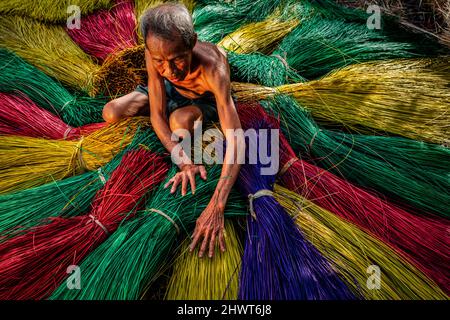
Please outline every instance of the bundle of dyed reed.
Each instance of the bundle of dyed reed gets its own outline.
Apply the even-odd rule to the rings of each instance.
[[[91,171],[58,181],[54,181],[44,185],[29,189],[9,194],[0,195],[0,237],[9,237],[17,234],[31,227],[44,223],[46,218],[53,217],[70,217],[79,215],[88,211],[94,196],[106,183],[124,156],[128,151],[137,149],[143,146],[151,149],[154,153],[163,154],[165,150],[152,130],[138,130],[133,140],[129,146],[119,153],[109,162],[95,171]]]
[[[331,71],[349,65],[369,61],[399,58],[409,58],[421,56],[427,56],[438,53],[430,46],[426,46],[411,39],[399,39],[389,34],[375,30],[369,29],[365,23],[347,22],[335,19],[325,19],[319,16],[304,22],[283,39],[283,40],[273,54],[284,55],[289,66],[295,69],[299,74],[308,79],[315,79],[325,75]]]
[[[241,168],[237,183],[250,200],[250,214],[248,218],[247,234],[241,269],[239,287],[239,299],[250,300],[318,300],[355,299],[354,295],[338,276],[329,263],[303,236],[297,228],[293,220],[273,197],[272,187],[275,180],[275,174],[261,174],[262,165],[259,158],[256,164],[251,164],[247,161]],[[260,138],[261,133],[257,132],[246,149],[252,150],[252,143],[259,145],[268,141]],[[268,145],[266,150],[268,150],[267,156],[276,157],[277,150]]]
[[[5,14],[11,14],[25,16],[40,20],[46,21],[54,23],[59,22],[66,22],[75,12],[75,10],[70,10],[69,6],[74,5],[78,6],[81,14],[85,15],[93,12],[99,9],[106,8],[112,6],[112,0],[61,0],[57,1],[41,0],[37,1],[29,0],[14,1],[16,0],[3,0],[0,4],[0,13]]]
[[[378,30],[372,30],[367,27],[367,18],[349,21],[345,21],[335,15],[328,15],[325,9],[314,2],[291,3],[287,2],[283,8],[283,16],[287,19],[301,19],[301,24],[288,33],[271,56],[252,55],[254,54],[240,56],[236,66],[240,73],[247,77],[244,81],[258,83],[268,86],[281,85],[296,80],[283,77],[274,77],[277,73],[267,76],[267,72],[272,69],[274,64],[280,66],[279,74],[293,69],[301,76],[308,79],[314,79],[326,74],[334,69],[361,62],[386,59],[436,55],[445,51],[432,41],[426,42],[422,39],[417,39],[417,35],[412,35],[405,31],[400,32],[397,24]],[[268,37],[255,33],[251,35],[252,47],[264,46]],[[247,47],[247,43],[242,43],[238,40],[233,45]],[[278,60],[284,63],[280,64]]]
[[[0,46],[8,48],[47,74],[59,80],[64,84],[76,89],[87,92],[91,89],[93,73],[99,68],[85,52],[72,41],[62,26],[52,25],[47,25],[32,19],[18,16],[0,16]]]
[[[106,126],[106,122],[100,123],[95,123],[86,125],[79,128],[74,128],[66,124],[59,118],[48,111],[37,106],[23,94],[15,95],[0,93],[0,135],[10,135],[34,137],[40,137],[50,139],[55,139],[74,140],[79,139],[83,136],[87,135]]]
[[[359,188],[327,171],[314,166],[302,160],[298,159],[284,136],[280,134],[280,168],[279,178],[282,185],[343,218],[361,227],[391,246],[442,287],[446,292],[450,292],[448,277],[449,271],[449,256],[450,244],[447,234],[450,223],[445,219],[425,217],[414,215],[397,207],[366,191]],[[268,117],[260,118],[255,121],[255,110],[249,109],[240,112],[241,120],[245,127],[257,128],[263,123],[263,128],[279,129],[277,123]]]
[[[107,56],[118,51],[137,45],[137,36],[135,31],[136,27],[136,19],[134,15],[134,6],[132,1],[128,0],[118,0],[111,10],[102,10],[94,13],[81,19],[82,28],[78,29],[66,29],[70,37],[87,53],[97,58],[101,61],[105,60]]]
[[[264,54],[270,54],[277,45],[279,41],[283,38],[301,22],[297,19],[292,19],[284,21],[276,14],[269,17],[265,21],[251,23],[243,26],[232,33],[225,36],[218,44],[227,50],[242,54],[248,53],[252,53],[257,51]]]
[[[76,265],[115,231],[122,222],[132,216],[140,208],[144,201],[143,196],[162,181],[167,171],[167,166],[160,157],[148,151],[142,149],[128,152],[124,157],[121,163],[108,180],[102,190],[97,193],[92,205],[92,210],[83,216],[68,218],[53,218],[49,220],[48,224],[32,228],[24,234],[0,243],[0,249],[2,277],[0,279],[0,299],[41,299],[46,297],[67,277],[66,268],[70,265]]]
[[[188,249],[192,239],[188,238],[182,243],[179,255],[174,263],[173,272],[169,282],[166,294],[166,299],[171,300],[236,300],[238,293],[238,278],[240,269],[241,259],[243,249],[232,221],[228,219],[225,221],[226,247],[226,251],[215,250],[215,253],[212,259],[199,259],[196,250],[191,253]]]
[[[2,92],[14,92],[19,91],[24,93],[34,102],[39,106],[59,116],[63,121],[69,125],[78,127],[87,124],[103,121],[102,116],[102,109],[105,103],[109,102],[109,98],[103,97],[92,98],[79,94],[72,94],[59,83],[25,61],[15,54],[0,47],[0,68],[2,71],[0,74],[0,84]]]
[[[271,18],[278,17],[282,17],[284,22],[296,14],[301,14],[297,16],[305,19],[306,13],[310,13],[311,9],[311,5],[303,2],[299,4],[297,0],[278,0],[272,1],[258,0],[249,2],[241,0],[225,2],[207,1],[196,1],[192,16],[193,16],[194,26],[200,40],[217,43],[226,36],[236,32],[241,35],[243,34],[236,30],[241,27],[246,31],[243,39],[247,36],[254,39],[248,32],[252,30],[257,33],[268,35],[269,42],[282,38],[279,36],[272,37],[267,33],[268,29],[266,31],[258,30],[258,26],[263,26],[266,24],[253,24]],[[273,25],[275,32],[279,34],[284,33],[277,25]],[[240,45],[245,47],[248,45],[244,41],[240,41]],[[248,28],[243,25],[249,24]],[[253,41],[253,46],[257,44]],[[295,5],[295,11],[292,9]]]
[[[231,3],[221,2],[223,3],[204,3],[203,5],[197,1],[195,8],[193,10],[192,16],[195,30],[198,35],[199,40],[217,43],[226,35],[231,33],[240,27],[246,21],[247,15],[240,10],[236,10],[236,7]]]
[[[283,56],[277,55],[265,55],[257,52],[250,54],[237,54],[230,51],[227,56],[231,72],[231,80],[241,82],[250,82],[267,86],[276,86],[293,82],[303,82],[307,81],[297,73],[297,71],[290,67]]]
[[[140,45],[130,48],[129,48],[110,56],[105,60],[100,69],[95,75],[94,80],[94,85],[90,93],[91,96],[102,94],[109,96],[115,96],[129,93],[135,90],[136,86],[139,84],[147,84],[148,78],[145,62],[145,45]]]
[[[450,80],[450,58],[446,57],[424,59],[403,59],[364,63],[350,66],[334,72],[320,80],[280,86],[273,88],[257,86],[252,84],[234,83],[233,87],[235,96],[242,101],[266,99],[281,94],[290,94],[303,106],[312,112],[313,117],[334,123],[339,123],[357,131],[368,132],[375,130],[401,135],[409,138],[433,142],[441,144],[448,140],[450,129],[448,125],[450,118],[448,111],[450,103],[450,94],[448,87]]]
[[[449,297],[431,280],[389,246],[352,224],[307,200],[303,197],[279,185],[275,185],[275,198],[295,220],[306,239],[312,243],[327,259],[340,274],[349,287],[353,289],[356,294],[361,294],[365,299],[376,300],[407,300],[411,299],[438,300],[445,300]],[[372,283],[372,286],[368,286],[368,269],[379,267],[380,273],[380,286],[376,288],[376,283]]]
[[[52,140],[37,138],[14,136],[6,136],[0,137],[0,193],[5,193],[22,190],[58,180],[87,171],[95,170],[104,165],[131,142],[138,127],[147,123],[144,118],[131,118],[106,127],[76,141]]]
[[[273,100],[261,102],[265,108],[278,114],[283,131],[296,153],[300,154],[301,158],[307,159],[341,177],[366,188],[377,190],[399,204],[412,206],[414,211],[420,210],[421,214],[431,213],[445,217],[450,217],[450,209],[446,204],[450,202],[450,182],[448,178],[450,171],[450,149],[443,146],[426,143],[399,137],[371,136],[351,134],[340,131],[332,131],[319,127],[303,108],[298,105],[291,97],[279,96]],[[265,116],[261,109],[254,111],[260,116]]]
[[[146,290],[157,277],[167,262],[171,260],[172,252],[176,248],[178,236],[189,236],[193,230],[196,219],[206,207],[213,194],[220,175],[221,166],[213,166],[208,171],[208,179],[204,181],[197,177],[195,195],[189,193],[182,197],[179,189],[176,194],[172,194],[161,184],[147,204],[147,209],[134,219],[124,224],[101,246],[87,257],[80,265],[83,271],[83,287],[79,290],[68,290],[67,286],[62,285],[52,294],[51,299],[65,299],[72,300],[77,299],[88,300],[107,299],[132,300],[139,299]],[[235,193],[231,193],[225,213],[229,215],[244,215],[242,199]],[[169,172],[167,181],[178,171],[175,165]]]

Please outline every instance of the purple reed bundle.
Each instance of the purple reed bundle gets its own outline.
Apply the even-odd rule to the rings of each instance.
[[[261,171],[262,166],[259,157],[256,164],[249,164],[247,155],[246,164],[242,165],[238,181],[238,185],[249,198],[251,213],[248,218],[248,230],[240,275],[239,294],[239,299],[254,300],[329,300],[352,299],[356,298],[338,276],[331,266],[313,245],[306,241],[293,220],[271,194],[277,173],[262,176]],[[250,144],[258,141],[260,145],[267,142],[260,138],[260,134],[256,132],[256,139],[250,139]],[[264,129],[256,119],[254,129]],[[271,150],[273,157],[278,157],[278,150]],[[254,150],[251,144],[246,150]]]
[[[136,22],[136,18],[134,12],[134,2],[129,0],[117,0],[115,6],[110,10],[101,10],[85,17],[81,17],[81,22],[80,29],[66,29],[70,37],[87,53],[99,59],[100,62],[104,61],[108,55],[137,45]]]

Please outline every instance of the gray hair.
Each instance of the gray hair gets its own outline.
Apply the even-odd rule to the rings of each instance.
[[[195,33],[191,16],[185,5],[178,3],[165,3],[147,10],[141,17],[141,30],[145,40],[149,33],[167,40],[173,40],[173,37],[179,35],[187,48],[192,49],[196,43],[194,43]]]

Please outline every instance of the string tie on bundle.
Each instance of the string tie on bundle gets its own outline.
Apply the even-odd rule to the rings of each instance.
[[[89,218],[91,218],[91,222],[92,221],[102,228],[105,233],[109,236],[109,233],[106,227],[93,215],[89,215]]]
[[[253,201],[258,198],[265,196],[268,196],[273,197],[273,191],[266,189],[262,189],[253,194],[248,194],[249,203],[249,207],[250,213],[253,219],[256,220],[256,214],[254,210]]]
[[[173,219],[169,216],[160,210],[152,208],[148,211],[154,212],[160,215],[166,219],[170,222],[172,223],[175,228],[177,232],[177,234],[180,234],[180,229],[179,227]]]
[[[281,176],[297,161],[300,160],[296,157],[294,157],[289,160],[289,161],[286,162],[279,172],[278,175]]]

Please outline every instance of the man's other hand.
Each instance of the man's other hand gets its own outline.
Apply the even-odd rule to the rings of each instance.
[[[195,229],[193,235],[193,240],[190,246],[190,253],[194,250],[197,244],[201,242],[199,253],[199,257],[203,257],[205,251],[208,251],[208,255],[211,259],[213,257],[217,240],[221,251],[225,252],[225,241],[224,218],[224,209],[214,203],[214,201],[210,201],[208,205],[197,220]]]
[[[182,166],[179,172],[172,177],[165,185],[164,188],[167,188],[171,183],[172,185],[170,192],[172,193],[176,192],[178,186],[181,182],[181,192],[182,196],[186,195],[187,191],[188,182],[190,183],[192,194],[195,194],[196,187],[195,180],[195,175],[200,173],[200,177],[204,180],[208,179],[205,167],[203,165],[187,164]]]

